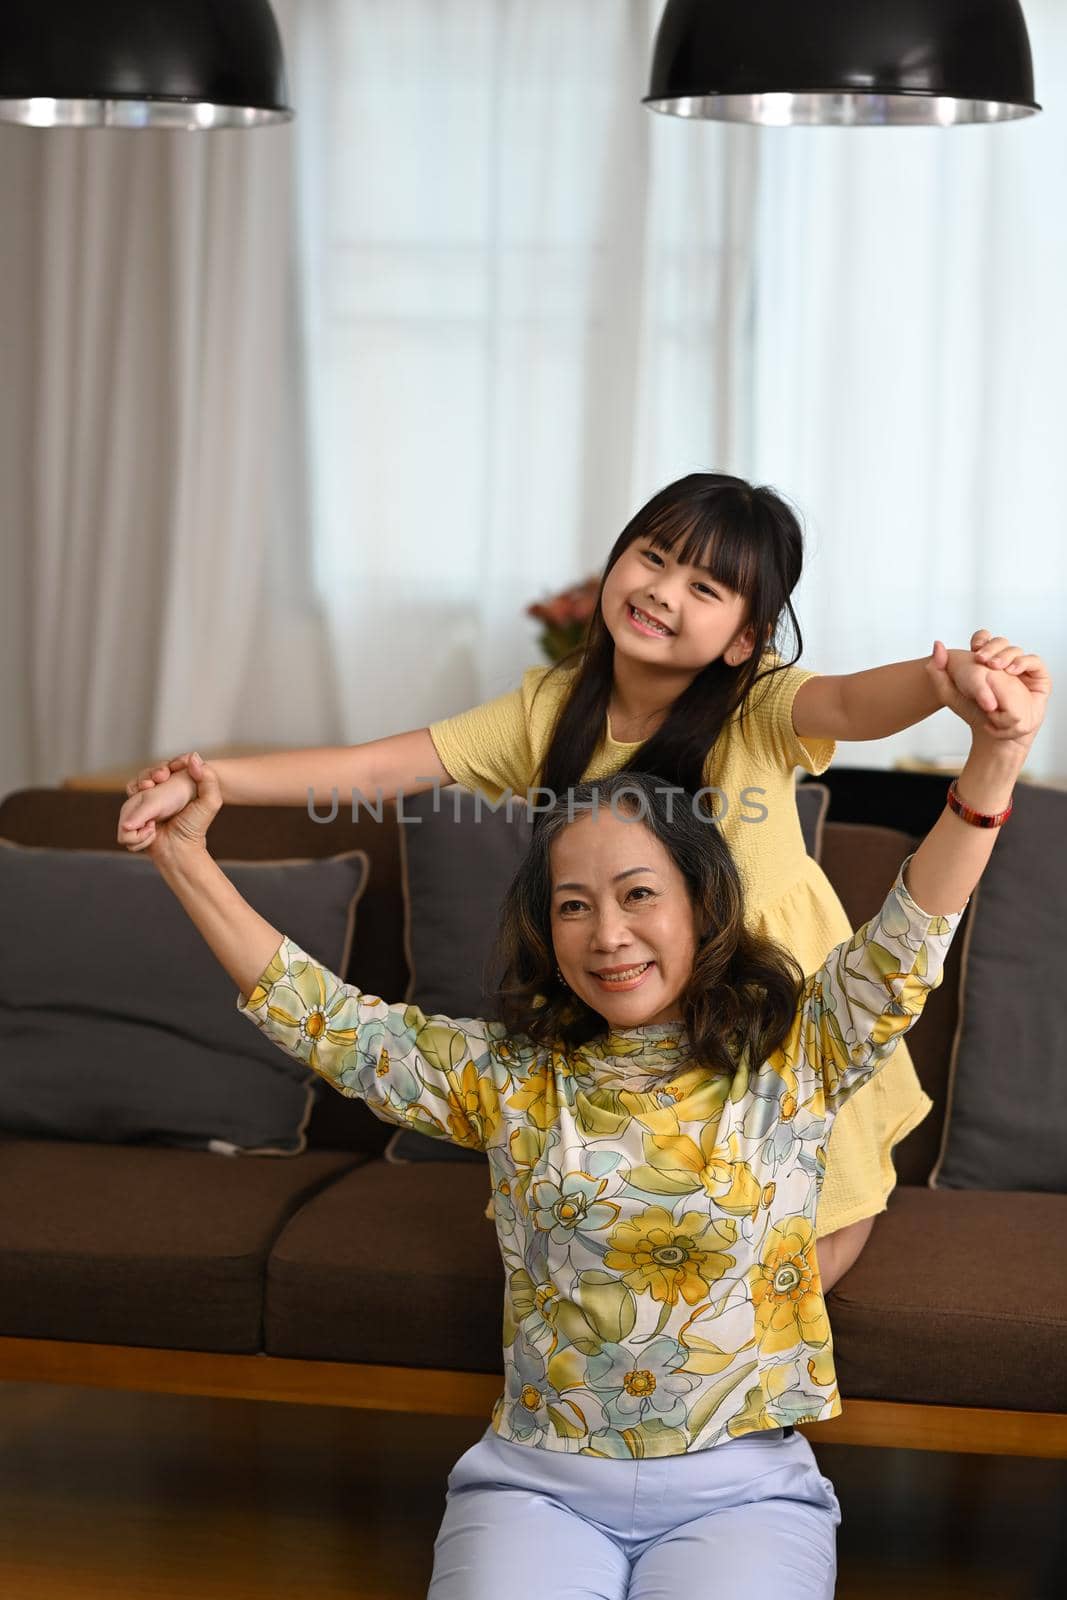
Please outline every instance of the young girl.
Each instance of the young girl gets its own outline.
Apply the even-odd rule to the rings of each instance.
[[[801,640],[790,597],[802,571],[802,535],[795,515],[775,493],[733,477],[698,473],[665,488],[634,516],[608,556],[598,605],[584,650],[555,667],[528,670],[518,690],[424,729],[361,745],[219,761],[215,763],[224,803],[329,804],[332,791],[391,797],[454,781],[498,797],[507,788],[521,794],[537,783],[556,795],[582,780],[640,768],[696,794],[703,786],[742,875],[752,930],[787,944],[806,972],[814,972],[832,947],[852,931],[842,906],[822,869],[806,854],[795,801],[794,769],[822,773],[832,758],[835,740],[879,739],[923,719],[940,707],[921,659],[841,677],[821,677],[795,666]],[[846,1107],[836,1128],[819,1209],[820,1263],[827,1288],[852,1264],[896,1181],[890,1151],[931,1108],[903,1046],[864,1097]],[[151,842],[155,826],[188,803],[192,790],[184,756],[133,779],[119,819],[118,840],[136,851]],[[1010,717],[999,709],[993,665],[1025,675],[1035,659],[983,632],[971,644],[986,646],[988,666],[966,651],[948,652],[952,682],[986,711],[1001,736],[1014,731]],[[775,652],[788,621],[798,647],[788,662]]]
[[[947,701],[972,724],[971,752],[938,823],[901,869],[878,915],[805,979],[790,955],[746,926],[742,881],[717,830],[690,796],[666,795],[658,777],[633,773],[577,788],[542,815],[502,912],[504,1021],[456,1020],[381,1001],[344,982],[254,912],[206,851],[206,831],[222,803],[217,775],[194,754],[188,763],[197,796],[149,845],[153,860],[240,991],[236,1005],[275,1043],[381,1118],[487,1152],[499,1201],[495,1224],[506,1273],[503,1392],[485,1434],[450,1474],[429,1600],[531,1600],[549,1595],[625,1600],[716,1592],[821,1600],[834,1594],[837,1500],[797,1425],[841,1412],[813,1229],[828,1139],[835,1117],[877,1073],[940,980],[945,951],[1010,809],[1012,787],[1043,714],[1047,680],[1037,662],[1032,693],[1016,681],[1003,697],[1023,734],[1001,741],[983,729],[984,714],[952,689],[940,644],[929,667]]]

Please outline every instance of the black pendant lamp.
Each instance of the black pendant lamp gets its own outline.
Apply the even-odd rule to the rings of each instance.
[[[194,129],[256,126],[290,120],[280,35],[268,0],[0,0],[0,120],[38,127],[55,126]]]
[[[1029,38],[1019,0],[668,0],[657,34],[646,106],[677,116],[774,125],[944,125],[1009,121],[1037,112]]]

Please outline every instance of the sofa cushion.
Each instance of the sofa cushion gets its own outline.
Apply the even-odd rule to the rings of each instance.
[[[484,798],[457,785],[404,800],[404,813],[409,820],[400,825],[401,863],[409,985],[405,998],[418,1004],[427,1014],[441,1013],[453,1016],[487,1016],[493,1014],[491,959],[502,901],[528,848],[532,827],[525,804],[516,804],[510,809],[490,810]]]
[[[821,859],[825,824],[830,798],[830,790],[824,783],[813,780],[798,784],[796,791],[796,803],[807,853],[818,863]]]
[[[1067,1389],[1067,1196],[939,1190],[905,1186],[894,1191],[857,1262],[835,1287],[828,1300],[841,1398],[883,1400],[1016,1410],[1061,1410]]]
[[[287,1160],[254,1160],[178,1150],[31,1140],[4,1140],[0,1142],[0,1334],[6,1336],[240,1353],[260,1351],[265,1265],[274,1240],[300,1204],[333,1179],[349,1171],[358,1158],[342,1153],[312,1152]]]
[[[484,1169],[458,1165],[426,1164],[398,1167],[374,1161],[344,1176],[300,1209],[279,1236],[268,1262],[265,1319],[265,1350],[272,1355],[468,1371],[502,1371],[503,1270],[494,1229],[482,1215],[487,1187]]]
[[[963,954],[963,983],[960,1024],[951,1058],[943,1142],[930,1182],[940,1187],[1035,1191],[1067,1194],[1067,985],[1063,980],[1064,930],[1067,907],[1067,793],[1020,784],[1016,792],[1014,812],[973,895]]]
[[[135,855],[22,846],[0,839],[0,1027],[0,1128],[32,1137],[171,1144],[193,1148],[228,1147],[261,1153],[287,1154],[302,1151],[312,1100],[312,1075],[245,1026],[233,1008],[234,985],[150,860]],[[344,972],[352,943],[356,904],[366,878],[366,857],[353,851],[322,860],[263,863],[220,862],[230,880],[257,911],[336,971]]]
[[[344,807],[330,823],[313,820],[306,807],[224,805],[211,826],[212,851],[218,860],[264,861],[319,858],[355,848],[366,852],[369,864],[368,880],[360,904],[347,979],[366,991],[392,1000],[402,998],[408,978],[404,952],[398,828],[392,803],[385,804],[381,822],[365,808]],[[16,790],[0,799],[0,837],[24,844],[61,848],[104,850],[126,856],[116,837],[117,817],[126,795],[41,787]],[[381,1153],[390,1131],[365,1108],[317,1084],[317,1098],[308,1131],[309,1146]]]
[[[501,903],[528,847],[532,824],[524,803],[492,810],[483,797],[458,785],[404,799],[404,822],[399,825],[406,953],[410,977],[406,997],[429,1014],[456,1016],[495,1016],[491,963]],[[389,1162],[445,1162],[485,1165],[484,1154],[400,1128],[385,1147]]]

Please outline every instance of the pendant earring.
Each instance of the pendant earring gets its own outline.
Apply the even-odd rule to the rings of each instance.
[[[564,978],[558,965],[556,967],[556,975],[559,982],[565,989],[569,989],[569,986]]]

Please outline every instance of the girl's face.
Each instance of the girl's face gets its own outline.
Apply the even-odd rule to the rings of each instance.
[[[754,629],[746,622],[747,600],[715,579],[708,568],[676,561],[672,555],[648,540],[634,540],[609,572],[604,586],[601,605],[604,621],[617,649],[629,658],[695,674],[722,656],[730,666],[738,666],[751,655],[755,640]]]
[[[552,939],[559,968],[568,986],[612,1027],[624,1028],[683,1019],[681,998],[689,982],[697,947],[696,919],[685,879],[666,849],[638,819],[617,816],[605,805],[598,814],[586,813],[564,829],[550,845]]]

